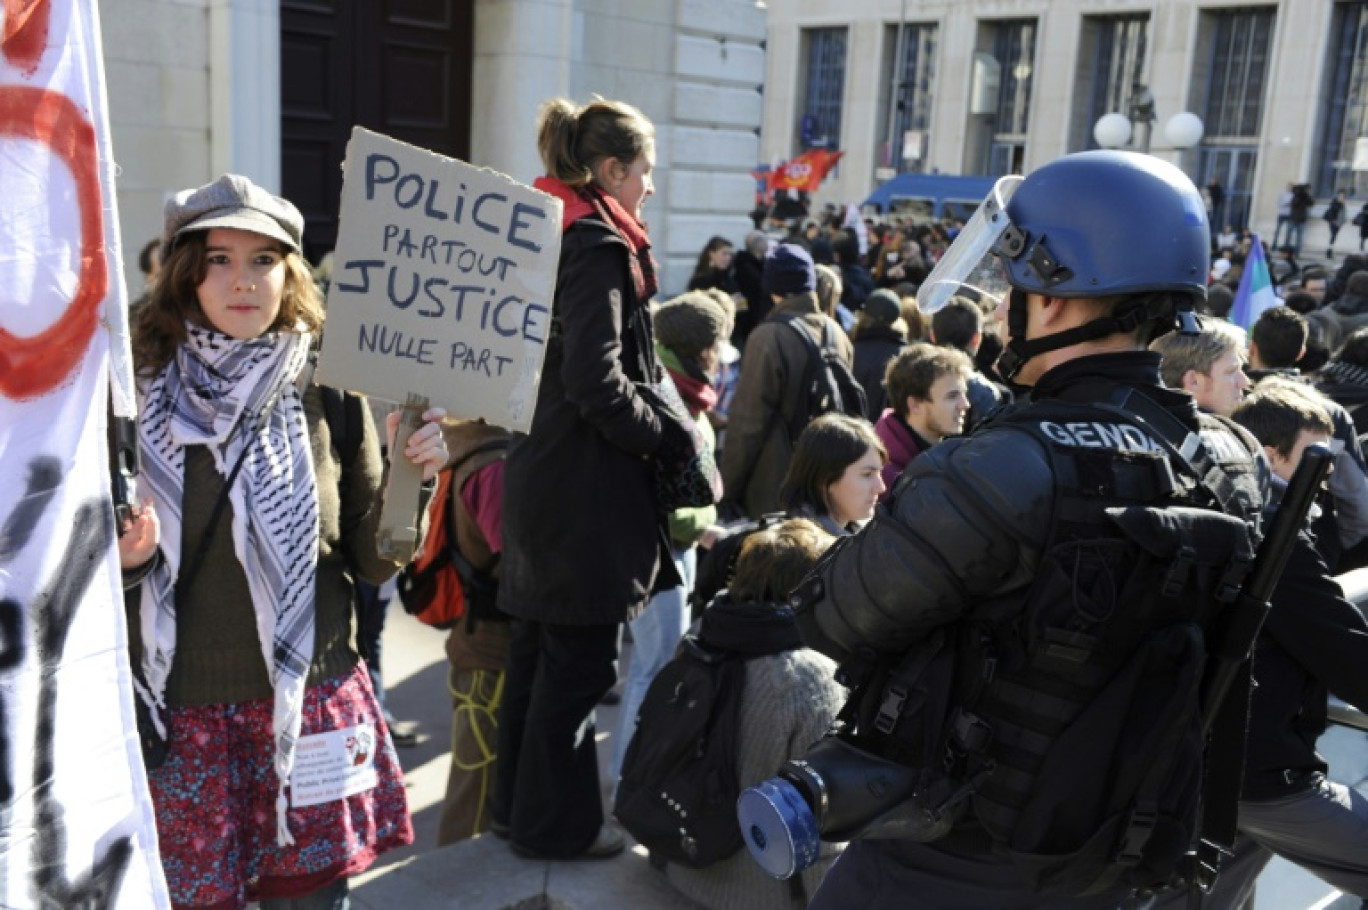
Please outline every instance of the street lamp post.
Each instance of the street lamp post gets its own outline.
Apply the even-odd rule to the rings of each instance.
[[[1151,150],[1152,123],[1156,120],[1154,98],[1149,89],[1138,82],[1133,89],[1129,115],[1115,112],[1105,114],[1094,124],[1093,137],[1102,148],[1122,148],[1130,145],[1138,126],[1141,135],[1138,150],[1148,154]],[[1168,147],[1164,151],[1184,151],[1194,147],[1200,142],[1204,132],[1202,120],[1194,113],[1183,111],[1175,114],[1166,121],[1162,133]]]
[[[1132,129],[1130,119],[1121,113],[1113,112],[1104,115],[1094,124],[1093,135],[1095,140],[1103,149],[1120,148],[1126,146],[1130,141]]]

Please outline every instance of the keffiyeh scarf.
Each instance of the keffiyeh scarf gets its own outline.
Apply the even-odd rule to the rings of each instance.
[[[139,425],[143,478],[160,518],[162,558],[143,582],[140,617],[145,689],[138,694],[148,703],[160,732],[165,732],[160,714],[175,653],[176,629],[175,581],[191,555],[182,552],[182,507],[186,446],[206,445],[225,480],[245,448],[244,464],[228,494],[229,506],[213,533],[231,532],[234,550],[245,572],[256,616],[258,635],[274,691],[273,728],[276,770],[280,783],[277,805],[277,839],[280,846],[294,845],[288,828],[286,787],[293,767],[296,740],[300,734],[306,677],[313,658],[315,631],[315,594],[319,525],[315,472],[297,377],[307,361],[311,337],[305,332],[273,332],[245,342],[202,327],[187,325],[188,337],[171,363],[145,386]]]

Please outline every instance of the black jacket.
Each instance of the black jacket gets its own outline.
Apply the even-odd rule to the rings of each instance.
[[[1287,564],[1271,599],[1272,607],[1257,641],[1254,662],[1255,689],[1252,700],[1245,762],[1244,799],[1269,800],[1307,786],[1302,774],[1327,771],[1326,763],[1315,750],[1316,741],[1326,728],[1327,690],[1361,710],[1368,707],[1368,622],[1355,606],[1349,603],[1315,548],[1309,534],[1303,533],[1290,551]],[[1269,509],[1277,508],[1276,496]]]
[[[1257,443],[1239,428],[1198,412],[1189,395],[1160,387],[1157,354],[1137,351],[1078,357],[1048,371],[1007,417],[989,420],[964,437],[944,441],[907,464],[892,499],[859,534],[838,542],[799,590],[799,626],[808,644],[842,662],[856,654],[855,673],[877,655],[900,656],[946,628],[949,641],[963,641],[996,655],[990,664],[957,663],[953,670],[966,685],[984,685],[973,712],[994,732],[985,747],[993,761],[966,814],[943,841],[910,849],[905,864],[966,892],[984,880],[1001,880],[1008,858],[992,850],[1005,842],[1003,828],[1013,825],[1019,806],[1003,797],[1036,794],[1033,777],[1020,769],[1078,717],[1071,699],[1088,686],[1100,687],[1105,678],[1085,667],[1069,685],[1050,691],[1039,684],[1059,682],[1060,666],[1028,654],[1029,635],[1069,614],[1107,616],[1149,579],[1136,579],[1126,567],[1139,564],[1134,543],[1117,542],[1115,529],[1090,525],[1096,516],[1078,506],[1089,496],[1149,504],[1166,502],[1163,483],[1124,478],[1134,467],[1155,480],[1176,462],[1146,425],[1087,405],[1120,400],[1116,392],[1138,393],[1201,437],[1235,492],[1234,516],[1257,520],[1263,498],[1256,461]],[[899,869],[886,872],[879,898],[860,906],[895,907]],[[879,841],[892,864],[901,864],[895,841]],[[1073,455],[1059,463],[1059,477],[1052,449],[1069,449]],[[1057,712],[1054,725],[1037,723],[1041,714]],[[917,702],[934,707],[940,688]],[[947,696],[947,711],[962,694],[958,688]],[[1009,686],[1018,699],[1005,714]],[[958,861],[963,854],[974,854],[972,865]],[[1070,497],[1055,495],[1072,482]],[[1054,906],[1043,898],[1029,906]],[[1045,560],[1051,542],[1061,545]]]
[[[649,457],[661,442],[661,423],[632,385],[650,378],[655,359],[647,301],[636,299],[628,271],[626,242],[601,222],[583,218],[563,235],[551,329],[530,433],[512,443],[505,470],[502,576],[499,607],[514,617],[567,625],[614,624],[634,616],[643,608],[660,568],[662,547],[669,551],[664,523],[655,506]]]
[[[1349,411],[1332,397],[1322,404],[1332,420],[1336,454],[1335,467],[1327,482],[1330,505],[1313,524],[1313,530],[1319,539],[1318,550],[1334,572],[1347,570],[1340,564],[1343,550],[1358,545],[1368,538],[1368,467],[1365,463],[1354,420]],[[1294,368],[1270,370],[1247,370],[1250,380],[1257,383],[1270,375],[1311,385],[1310,381]]]
[[[695,273],[691,278],[688,286],[689,290],[703,290],[717,288],[729,294],[736,293],[738,287],[735,277],[731,269],[721,269],[709,268],[705,273]]]
[[[763,289],[763,261],[742,248],[736,254],[733,261],[733,270],[737,288],[746,300],[746,307],[737,311],[732,341],[738,348],[743,347],[750,331],[766,317],[773,305]]]
[[[866,267],[859,263],[850,263],[842,266],[841,272],[842,284],[842,292],[840,300],[848,309],[854,312],[860,309],[865,301],[875,289],[875,283],[872,275]]]
[[[964,425],[966,432],[978,424],[1000,405],[1012,401],[1012,394],[1006,386],[986,377],[983,373],[976,370],[970,374],[967,384],[967,396],[971,407],[966,415]]]
[[[865,390],[867,403],[866,416],[872,421],[877,420],[886,406],[886,393],[883,382],[887,365],[907,343],[903,334],[890,327],[877,326],[865,330],[853,341],[854,357],[854,376]]]
[[[1342,361],[1332,361],[1321,373],[1321,378],[1317,387],[1321,392],[1340,405],[1350,414],[1357,434],[1361,435],[1368,431],[1368,409],[1363,406],[1368,403],[1368,370]]]

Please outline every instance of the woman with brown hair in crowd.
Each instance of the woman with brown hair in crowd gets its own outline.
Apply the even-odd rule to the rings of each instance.
[[[712,236],[701,252],[688,285],[689,290],[703,290],[718,288],[730,295],[739,292],[733,269],[734,250],[733,243],[722,236]]]

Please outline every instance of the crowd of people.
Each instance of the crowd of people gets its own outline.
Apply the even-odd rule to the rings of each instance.
[[[428,477],[450,470],[454,538],[465,558],[497,581],[498,618],[458,624],[447,637],[455,733],[441,844],[489,833],[527,859],[611,858],[627,845],[603,806],[594,708],[617,687],[624,626],[633,640],[609,770],[619,776],[649,686],[688,633],[765,627],[784,647],[747,662],[736,760],[743,787],[760,782],[828,731],[849,694],[835,673],[854,654],[910,647],[983,603],[1019,607],[1048,558],[1039,524],[1063,484],[1051,444],[1020,422],[1034,408],[1139,400],[1210,441],[1239,496],[1219,509],[1254,525],[1265,504],[1258,465],[1285,483],[1309,442],[1330,442],[1337,464],[1324,505],[1276,595],[1259,647],[1236,865],[1208,906],[1239,907],[1272,852],[1287,856],[1349,893],[1368,897],[1368,804],[1329,779],[1313,744],[1325,725],[1326,690],[1364,708],[1368,628],[1331,576],[1368,563],[1368,471],[1357,435],[1368,427],[1368,259],[1348,255],[1333,274],[1295,266],[1278,278],[1283,301],[1244,332],[1226,321],[1247,248],[1221,234],[1213,266],[1206,226],[1188,223],[1196,188],[1111,152],[1060,159],[1057,184],[1029,176],[1007,208],[1013,225],[1049,254],[1003,258],[1010,294],[960,284],[933,306],[918,301],[964,224],[854,219],[837,209],[703,247],[685,293],[663,300],[642,208],[653,193],[654,126],[624,102],[553,100],[539,114],[540,188],[563,201],[563,235],[549,342],[530,431],[524,435],[430,411],[401,454]],[[133,321],[146,500],[123,526],[119,543],[138,696],[164,749],[148,768],[167,877],[176,907],[345,908],[348,877],[413,836],[392,734],[353,628],[358,584],[382,585],[398,568],[376,546],[385,464],[372,419],[337,424],[330,391],[312,383],[308,355],[326,314],[300,252],[303,221],[295,206],[229,174],[168,202],[158,275]],[[882,839],[829,846],[797,887],[771,879],[742,853],[702,870],[665,863],[667,880],[708,908],[899,906],[1121,907],[1128,891],[1068,903],[1038,900],[990,846],[996,831],[986,820],[945,848]],[[302,806],[287,786],[301,740],[364,730],[372,736],[374,779],[343,798]],[[698,438],[720,471],[723,494],[717,503],[666,510],[657,503],[655,459]],[[1099,251],[1089,233],[1058,230],[1093,211],[1069,208],[1069,192],[1091,180],[1119,198],[1130,247]],[[700,558],[735,533],[748,533],[727,586],[698,616],[690,603]],[[825,600],[795,617],[788,596],[831,546]],[[688,413],[663,412],[650,392],[668,383]],[[1001,675],[1028,690],[1042,682],[1006,660]],[[1119,484],[1120,470],[1087,463],[1096,484]],[[1179,212],[1174,245],[1149,244]],[[1198,310],[1201,325],[1170,333],[1176,316]],[[1149,255],[1145,268],[1127,273],[1115,260]],[[844,394],[817,396],[824,376]]]

